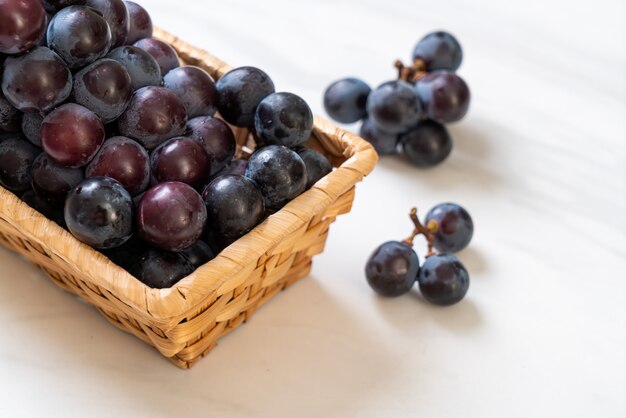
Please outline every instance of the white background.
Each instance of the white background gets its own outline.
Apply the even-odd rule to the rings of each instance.
[[[93,309],[56,288],[21,258],[0,249],[0,417],[96,416],[437,417],[625,417],[626,411],[626,5],[622,0],[574,1],[467,1],[455,0],[417,1],[189,1],[143,0],[155,23],[234,65],[257,65],[272,75],[278,89],[300,93],[322,115],[321,94],[329,83],[342,76],[360,76],[374,86],[394,76],[393,59],[408,59],[414,43],[428,31],[445,28],[457,35],[466,53],[460,72],[472,89],[471,111],[465,120],[451,128],[455,143],[451,157],[440,167],[425,171],[412,168],[400,160],[386,157],[358,189],[353,211],[333,225],[325,253],[316,258],[312,275],[278,296],[190,371],[179,370],[142,342],[115,329]],[[443,200],[462,203],[473,215],[477,231],[469,249],[459,254],[472,275],[468,298],[450,309],[430,306],[415,293],[392,300],[376,297],[365,282],[363,267],[370,252],[383,241],[403,238],[411,229],[407,210],[416,204],[423,212]]]

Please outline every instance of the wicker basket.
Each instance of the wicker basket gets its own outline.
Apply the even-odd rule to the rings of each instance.
[[[146,286],[97,252],[77,240],[70,234],[29,207],[11,193],[0,187],[0,243],[25,256],[45,272],[55,284],[92,304],[112,323],[158,349],[160,353],[182,368],[188,368],[217,345],[217,340],[244,322],[262,305],[278,292],[310,273],[312,256],[323,251],[329,227],[338,215],[349,212],[353,201],[355,184],[372,170],[378,157],[368,143],[316,116],[312,138],[307,145],[325,154],[337,169],[322,179],[311,189],[292,201],[253,230],[220,253],[217,257],[169,289],[153,289]],[[232,68],[209,54],[193,47],[158,29],[154,35],[173,45],[184,63],[201,67],[216,79]],[[236,136],[240,145],[247,140],[248,132],[238,129]]]

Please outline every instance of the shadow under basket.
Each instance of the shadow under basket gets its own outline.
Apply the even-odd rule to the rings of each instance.
[[[187,369],[216,346],[218,339],[245,322],[257,309],[279,292],[310,272],[312,256],[323,252],[330,224],[340,215],[349,212],[354,198],[355,185],[374,168],[378,156],[367,142],[316,116],[313,135],[306,145],[323,153],[336,169],[251,231],[224,250],[214,259],[169,289],[151,289],[98,252],[80,242],[69,233],[28,206],[11,193],[0,187],[0,243],[26,257],[46,273],[55,284],[92,304],[112,323],[123,330],[133,334],[152,346],[179,367]],[[177,51],[184,64],[202,67],[216,80],[232,68],[206,52],[191,46],[164,31],[156,30],[155,36],[171,44]],[[249,136],[247,130],[235,129],[240,150]]]

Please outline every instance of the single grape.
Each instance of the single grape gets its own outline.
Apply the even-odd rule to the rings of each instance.
[[[310,188],[322,178],[332,171],[332,166],[329,160],[322,154],[310,148],[304,147],[300,147],[293,149],[302,159],[306,167],[307,178],[306,189]]]
[[[136,3],[131,1],[123,1],[126,5],[129,15],[129,29],[126,41],[127,44],[132,44],[141,39],[152,37],[153,29],[152,22],[150,16],[144,8]]]
[[[112,248],[121,245],[130,238],[133,232],[133,209],[132,198],[119,182],[107,177],[93,177],[84,180],[69,192],[65,204],[64,213],[67,226],[70,232],[79,240],[95,248],[102,249]]]
[[[126,110],[118,120],[118,127],[121,134],[136,140],[145,147],[150,150],[156,147],[169,138],[183,134],[186,128],[187,118],[185,107],[176,94],[166,88],[150,86],[142,88],[134,93]]]
[[[428,213],[425,220],[426,226],[432,222],[437,224],[437,231],[435,234],[434,247],[438,250],[444,252],[458,252],[465,248],[470,242],[473,235],[474,227],[472,218],[466,210],[458,204],[450,203],[442,203],[432,208]]]
[[[273,81],[266,73],[259,69],[254,67],[239,67],[228,72],[217,81],[216,86],[218,94],[218,109],[222,117],[229,123],[236,126],[252,128],[254,126],[255,112],[258,105],[265,97],[275,92]]]
[[[196,269],[193,265],[183,253],[175,253],[149,248],[137,259],[129,269],[129,273],[151,288],[169,288],[185,277],[192,273]]]
[[[180,66],[179,58],[175,49],[169,44],[156,38],[143,38],[133,44],[133,46],[140,48],[147,52],[155,59],[159,66],[162,75],[166,74],[171,70]]]
[[[63,200],[69,191],[84,180],[84,173],[82,169],[78,168],[70,168],[61,166],[52,161],[47,154],[41,153],[34,161],[32,168],[32,189],[39,195],[48,199],[52,199]]]
[[[19,131],[20,127],[20,121],[21,113],[9,103],[9,101],[5,99],[1,91],[0,92],[0,132],[15,132]]]
[[[378,129],[391,134],[404,132],[419,121],[421,113],[421,106],[415,91],[412,85],[402,80],[395,80],[384,83],[375,90],[371,92],[367,100],[367,111],[370,122],[375,124]]]
[[[198,190],[206,184],[209,178],[211,170],[211,160],[201,143],[192,138],[186,137],[177,137],[169,140],[162,144],[153,151],[150,158],[152,176],[156,182],[176,181],[185,183],[193,187]]]
[[[48,47],[56,52],[68,65],[70,69],[75,70],[83,67],[106,55],[112,45],[111,33],[108,23],[97,11],[85,6],[70,6],[59,11],[48,25],[47,36]]]
[[[365,270],[367,280],[372,289],[383,296],[394,297],[407,293],[411,289],[415,282],[419,271],[419,260],[417,255],[411,246],[403,242],[395,241],[389,241],[378,247],[368,259]]]
[[[22,117],[22,121],[21,125],[22,131],[25,137],[33,144],[41,148],[41,138],[40,133],[41,125],[43,121],[43,116],[38,113],[24,113]]]
[[[207,116],[211,116],[215,114],[217,105],[217,93],[214,82],[207,72],[198,67],[189,66],[175,68],[167,73],[164,77],[164,86],[174,92],[181,100],[185,106],[189,118],[203,115]]]
[[[106,57],[117,61],[125,67],[131,79],[131,83],[133,90],[137,90],[143,87],[150,86],[158,86],[162,85],[162,75],[157,61],[147,52],[134,46],[124,46],[113,49]]]
[[[46,10],[51,13],[55,13],[59,11],[64,8],[75,5],[85,5],[86,0],[43,0],[43,4]]]
[[[263,196],[252,181],[245,177],[233,175],[224,175],[215,179],[205,188],[202,196],[207,208],[209,227],[223,236],[232,237],[240,237],[247,233],[263,220],[265,209]]]
[[[30,188],[31,178],[31,170],[34,160],[39,155],[40,150],[24,139],[18,134],[7,134],[0,142],[0,185],[13,192],[23,192]]]
[[[422,296],[429,302],[439,305],[451,305],[456,303],[463,299],[469,288],[469,275],[466,269],[456,256],[449,254],[437,254],[427,257],[421,268],[418,277],[418,282]]]
[[[232,160],[224,167],[218,172],[211,176],[209,183],[217,178],[221,176],[230,175],[235,175],[244,176],[248,164],[248,160]]]
[[[179,252],[188,249],[194,245],[202,235],[207,221],[206,207],[200,195],[192,187],[180,182],[167,182],[156,185],[144,193],[137,207],[137,223],[140,235],[148,243],[164,250]]]
[[[37,46],[43,37],[46,29],[47,19],[45,11],[40,0],[0,0],[0,53],[7,54],[18,54]]]
[[[47,113],[68,98],[72,90],[72,74],[62,59],[50,49],[43,47],[38,47],[23,55],[7,58],[4,64],[4,72],[2,78],[2,90],[5,97],[13,106],[24,112],[34,112]]]
[[[86,0],[85,4],[101,13],[104,18],[107,22],[110,28],[112,41],[112,47],[116,47],[125,45],[129,29],[130,21],[129,14],[125,4],[122,0]]]
[[[236,141],[232,130],[225,122],[220,119],[211,116],[195,117],[189,121],[187,125],[186,135],[200,141],[204,147],[208,155],[212,158],[211,171],[211,175],[214,175],[230,163],[236,152]]]
[[[255,126],[257,134],[267,143],[273,145],[283,145],[289,147],[294,147],[302,144],[308,140],[311,134],[313,123],[313,115],[311,110],[307,103],[297,95],[290,93],[281,92],[271,94],[266,97],[258,104],[255,116]]]
[[[66,228],[63,210],[63,201],[53,200],[46,199],[40,196],[31,189],[29,189],[19,198],[30,207],[49,219],[56,223],[63,228]]]
[[[56,163],[65,167],[71,167],[75,168],[85,166],[97,153],[105,138],[104,126],[98,116],[86,108],[75,103],[68,103],[56,109],[45,117],[41,126],[41,141],[43,149]]]
[[[470,101],[470,92],[468,87],[464,80],[454,73],[442,70],[433,72],[428,74],[415,83],[415,90],[424,108],[424,113],[428,118],[441,123],[449,123],[457,121],[463,118],[466,114],[468,110]]]
[[[342,123],[353,123],[358,121],[367,117],[366,107],[367,99],[372,89],[366,83],[359,79],[353,78],[344,78],[333,83],[327,88],[324,94],[324,106],[326,111],[331,118]]]
[[[120,136],[116,136],[106,140],[100,150],[86,168],[86,177],[104,176],[112,178],[120,182],[127,191],[133,196],[138,195],[146,190],[150,181],[150,165],[148,153],[140,144],[128,138]]]
[[[437,70],[447,70],[456,71],[460,66],[462,61],[463,55],[461,46],[454,36],[447,32],[441,31],[436,31],[428,34],[417,43],[413,52],[413,60],[419,59],[423,61],[426,66],[426,70],[430,72]]]
[[[255,183],[264,196],[266,208],[277,210],[302,193],[306,188],[307,179],[306,166],[298,154],[286,147],[278,145],[270,145],[257,150],[250,156],[245,175]]]
[[[76,102],[92,111],[102,119],[104,123],[112,122],[124,112],[130,101],[133,90],[130,76],[125,67],[117,61],[105,58],[95,62],[76,73],[74,81],[73,95]]]
[[[361,126],[359,135],[373,146],[377,153],[381,155],[387,155],[394,154],[396,151],[398,146],[399,138],[398,134],[393,134],[382,131],[374,124],[372,123],[370,119],[365,119]]]
[[[215,253],[208,244],[203,241],[198,241],[195,245],[181,253],[194,267],[194,268],[198,268],[215,258],[216,254]]]
[[[426,120],[421,122],[409,131],[400,135],[400,143],[402,152],[409,162],[416,166],[425,168],[434,166],[440,163],[448,157],[452,149],[452,140],[445,126],[433,121]]]

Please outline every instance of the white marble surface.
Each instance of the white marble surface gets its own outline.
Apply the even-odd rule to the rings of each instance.
[[[218,2],[143,0],[155,22],[236,65],[254,64],[270,72],[280,90],[299,92],[321,114],[321,92],[332,80],[345,75],[358,75],[374,85],[394,75],[391,64],[396,57],[407,58],[415,41],[430,29],[447,28],[459,37],[466,52],[461,72],[472,88],[473,100],[469,117],[452,128],[456,147],[445,165],[422,172],[394,159],[385,159],[358,189],[353,213],[339,219],[332,230],[326,252],[316,259],[312,276],[282,294],[190,371],[180,371],[138,340],[115,329],[93,309],[57,289],[24,260],[0,249],[0,417],[57,417],[204,417],[208,416],[325,417],[625,417],[626,411],[626,5],[622,0],[576,1],[404,1],[342,0],[307,2],[280,0]],[[371,250],[385,240],[403,238],[410,228],[406,213],[413,204],[425,209],[448,199],[464,204],[475,218],[476,234],[470,249],[460,253],[473,278],[467,299],[447,310],[425,304],[416,293],[393,300],[376,298],[364,282],[363,265]]]

